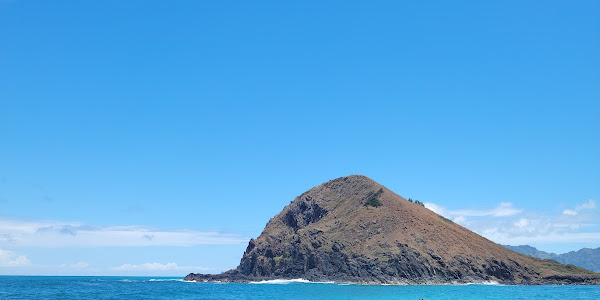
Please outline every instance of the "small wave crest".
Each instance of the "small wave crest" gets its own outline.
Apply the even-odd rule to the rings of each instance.
[[[493,280],[488,280],[490,281],[484,281],[480,284],[485,285],[502,285],[498,282]]]
[[[503,285],[498,282],[493,280],[489,280],[485,281],[479,281],[467,283],[464,285],[486,285],[497,286],[501,286]]]
[[[122,280],[118,280],[118,282],[139,282],[140,280],[124,279],[120,279]]]
[[[251,282],[249,283],[256,284],[281,284],[300,283],[311,283],[311,282],[305,279],[299,278],[297,279],[281,279],[267,280]]]
[[[295,279],[281,279],[267,280],[250,282],[248,283],[255,284],[281,284],[300,283],[323,284],[337,284],[336,282],[330,281],[324,282],[320,282],[310,281],[302,278],[299,278]]]
[[[168,279],[162,278],[164,279],[149,279],[150,282],[156,282],[173,281],[177,281],[182,282],[185,280],[181,279]]]

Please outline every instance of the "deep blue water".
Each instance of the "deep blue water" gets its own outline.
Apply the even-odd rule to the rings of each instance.
[[[183,282],[176,278],[138,277],[59,277],[37,276],[0,276],[0,299],[308,299],[312,300],[325,299],[410,299],[415,300],[423,298],[432,300],[453,299],[565,299],[600,300],[600,286],[519,286],[473,285],[415,286],[376,286],[346,285],[319,283],[253,284],[230,283],[226,284],[212,283],[197,283]]]

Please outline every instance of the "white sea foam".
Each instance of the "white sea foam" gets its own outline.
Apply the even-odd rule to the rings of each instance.
[[[267,280],[251,282],[248,283],[255,284],[281,284],[298,283],[302,283],[323,284],[337,284],[336,282],[330,281],[319,282],[306,280],[307,279],[298,278],[296,279],[281,279]]]
[[[488,280],[490,281],[484,281],[480,284],[485,285],[503,285],[498,282],[493,280]]]
[[[280,284],[299,283],[311,283],[311,282],[305,279],[299,278],[295,279],[281,279],[267,280],[252,282],[249,283],[256,284]]]
[[[493,280],[488,280],[486,281],[477,281],[464,284],[467,285],[487,285],[499,286],[503,285],[498,282]]]
[[[178,281],[182,282],[185,280],[181,279],[151,279],[148,281],[155,282],[170,281]]]

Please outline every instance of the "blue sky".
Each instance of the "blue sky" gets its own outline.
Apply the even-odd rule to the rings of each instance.
[[[325,181],[350,174],[365,174],[401,195],[426,202],[428,207],[499,243],[528,244],[559,253],[586,247],[600,247],[600,138],[600,3],[596,1],[424,1],[314,1],[289,3],[257,1],[14,1],[0,1],[0,274],[125,275],[184,275],[189,271],[218,272],[237,266],[249,238],[258,236],[268,220],[301,193]]]

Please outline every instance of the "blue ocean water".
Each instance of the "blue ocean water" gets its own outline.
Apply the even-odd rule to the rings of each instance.
[[[381,286],[347,285],[323,283],[300,283],[296,282],[273,284],[215,283],[198,283],[184,282],[179,278],[135,277],[61,277],[39,276],[0,276],[0,299],[308,299],[312,300],[325,299],[408,299],[415,300],[423,298],[432,300],[455,299],[567,299],[596,300],[600,299],[600,286],[513,286],[491,285],[451,285],[429,286]]]

